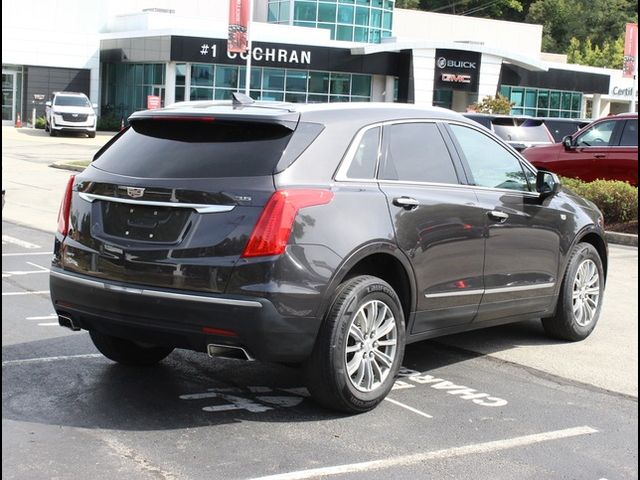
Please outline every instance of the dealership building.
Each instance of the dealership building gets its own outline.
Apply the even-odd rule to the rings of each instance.
[[[585,118],[630,111],[634,80],[622,77],[622,71],[568,64],[564,56],[541,53],[542,26],[536,25],[398,9],[392,0],[254,0],[253,7],[250,92],[254,99],[297,102],[407,102],[465,111],[469,105],[489,95],[504,94],[514,103],[512,113],[539,116]],[[25,121],[43,114],[44,104],[54,91],[84,91],[100,108],[100,114],[121,118],[147,107],[148,95],[160,96],[162,106],[185,100],[229,99],[233,91],[244,91],[246,55],[227,53],[228,1],[118,0],[103,2],[22,0],[2,3],[2,124],[13,124],[19,114]]]

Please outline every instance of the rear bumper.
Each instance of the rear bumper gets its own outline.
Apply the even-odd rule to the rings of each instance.
[[[107,281],[97,278],[68,272],[58,268],[52,268],[50,278],[51,299],[58,314],[71,317],[74,323],[87,330],[94,330],[107,334],[132,340],[205,352],[209,343],[244,347],[251,356],[263,361],[286,362],[300,362],[311,354],[321,320],[311,317],[282,317],[270,301],[258,297],[210,294],[195,292],[150,288],[138,285]],[[222,330],[219,334],[204,333],[203,328]]]

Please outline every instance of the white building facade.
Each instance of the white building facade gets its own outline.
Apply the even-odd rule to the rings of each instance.
[[[255,0],[251,36],[253,41],[250,92],[255,99],[297,102],[405,102],[441,106],[461,112],[483,97],[503,93],[515,104],[512,113],[537,116],[586,117],[588,109],[593,117],[630,110],[632,80],[622,78],[622,72],[560,63],[541,53],[542,26],[396,9],[392,0]],[[228,2],[224,0],[120,0],[88,2],[77,0],[24,0],[20,2],[2,2],[3,123],[14,123],[19,113],[24,120],[43,113],[44,103],[56,90],[82,91],[100,106],[101,115],[122,118],[147,106],[147,96],[159,96],[164,106],[181,100],[227,99],[235,91],[244,91],[244,58],[226,53]]]

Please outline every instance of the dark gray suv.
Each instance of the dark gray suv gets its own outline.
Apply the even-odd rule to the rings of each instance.
[[[195,102],[131,115],[128,126],[99,151],[86,171],[70,179],[61,207],[50,279],[51,297],[61,325],[77,330],[86,328],[97,348],[111,360],[130,365],[152,365],[179,348],[247,359],[304,365],[313,398],[328,407],[358,413],[375,407],[389,392],[402,361],[405,344],[447,334],[540,317],[548,333],[566,340],[582,340],[593,331],[600,313],[608,258],[600,212],[593,204],[564,189],[553,174],[537,170],[493,134],[452,111],[395,104],[305,105]]]

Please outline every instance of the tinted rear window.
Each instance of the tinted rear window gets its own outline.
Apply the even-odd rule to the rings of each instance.
[[[261,176],[272,174],[293,133],[289,128],[275,124],[217,121],[196,121],[144,120],[134,122],[130,128],[95,160],[93,165],[102,170],[123,175],[152,178],[199,178]]]
[[[568,135],[571,135],[577,131],[581,128],[587,124],[584,122],[569,122],[565,121],[545,120],[544,122],[547,127],[554,138],[555,142],[561,142],[564,137]]]
[[[494,132],[505,141],[518,141],[541,142],[552,142],[545,127],[541,124],[537,126],[516,126],[494,125]]]

